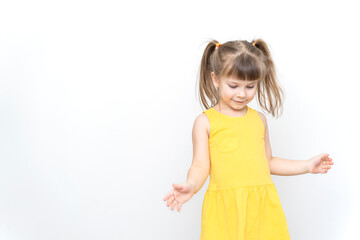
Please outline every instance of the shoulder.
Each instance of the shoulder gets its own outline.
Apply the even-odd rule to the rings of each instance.
[[[209,137],[210,134],[210,122],[206,114],[205,113],[201,113],[195,118],[194,125],[194,131],[204,131],[204,129],[207,133]]]
[[[256,111],[261,119],[266,130],[267,126],[267,121],[266,116],[262,113],[258,111]]]

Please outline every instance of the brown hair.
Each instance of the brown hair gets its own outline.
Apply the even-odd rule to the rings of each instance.
[[[283,92],[277,81],[276,73],[274,64],[268,47],[264,40],[260,39],[255,39],[251,43],[245,40],[229,41],[220,45],[219,48],[215,48],[218,41],[214,40],[209,40],[204,52],[201,61],[199,79],[199,90],[201,103],[208,109],[212,107],[218,103],[219,98],[211,77],[212,70],[217,78],[230,78],[250,81],[259,80],[257,84],[257,98],[261,108],[270,113],[273,117],[278,116],[278,111],[282,110],[283,104],[282,98]],[[210,100],[211,106],[208,105],[206,97]]]

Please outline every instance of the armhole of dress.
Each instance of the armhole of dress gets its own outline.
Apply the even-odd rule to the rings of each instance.
[[[259,112],[254,109],[255,113],[256,111],[257,118],[258,118],[260,122],[263,127],[263,132],[265,137],[266,130],[266,127],[261,117],[260,118],[260,114],[258,113]]]
[[[209,115],[209,109],[206,110],[202,112],[206,115],[206,116],[209,122],[209,134],[208,139],[210,139],[211,133],[211,119],[210,121],[211,117]]]

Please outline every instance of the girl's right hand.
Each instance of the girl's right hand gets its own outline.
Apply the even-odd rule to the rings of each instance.
[[[189,200],[195,193],[194,190],[194,186],[190,183],[183,183],[181,184],[172,184],[173,188],[171,191],[169,191],[163,199],[165,202],[167,199],[167,207],[171,206],[171,210],[175,210],[174,209],[177,204],[177,211],[179,212],[181,208],[182,204]]]

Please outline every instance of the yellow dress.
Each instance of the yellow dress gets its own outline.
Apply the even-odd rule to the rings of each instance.
[[[201,233],[200,240],[290,240],[287,223],[275,185],[272,180],[266,154],[264,138],[265,128],[261,119],[256,110],[247,106],[247,113],[241,117],[232,117],[219,112],[212,107],[204,111],[210,122],[210,134],[209,141],[211,168],[209,185],[204,196],[201,217]]]

